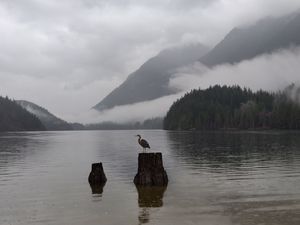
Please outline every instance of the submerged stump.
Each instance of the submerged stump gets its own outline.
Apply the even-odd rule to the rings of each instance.
[[[139,153],[138,160],[138,172],[135,177],[134,180],[135,185],[140,186],[166,186],[168,183],[168,177],[166,172],[163,166],[162,153]]]
[[[91,171],[89,175],[88,180],[91,186],[99,185],[101,186],[105,184],[107,180],[106,176],[103,169],[102,163],[101,162],[99,163],[93,163],[92,166]]]

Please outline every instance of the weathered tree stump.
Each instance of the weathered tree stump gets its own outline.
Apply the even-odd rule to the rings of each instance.
[[[107,180],[106,176],[103,169],[102,163],[93,163],[92,165],[92,169],[89,175],[88,180],[91,186],[97,185],[101,185],[100,186],[105,184]]]
[[[166,186],[168,183],[168,177],[166,172],[163,166],[162,155],[161,153],[139,153],[138,160],[138,172],[135,177],[134,180],[135,185],[140,186]]]

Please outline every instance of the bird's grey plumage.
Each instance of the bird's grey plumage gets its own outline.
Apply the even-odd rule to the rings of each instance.
[[[138,142],[143,148],[144,152],[146,149],[147,148],[151,149],[150,148],[150,146],[148,142],[144,139],[142,139],[140,135],[137,135],[138,138],[139,136]]]

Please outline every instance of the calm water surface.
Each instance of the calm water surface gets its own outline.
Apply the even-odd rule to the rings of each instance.
[[[44,224],[51,225],[133,225],[137,224],[170,225],[190,225],[194,224],[209,225],[260,225],[300,225],[300,132],[192,132],[142,131],[75,131],[73,132],[46,132],[0,133],[0,225]],[[139,148],[135,136],[138,132],[150,142],[151,151],[161,151],[169,178],[168,188],[150,189],[137,189],[132,182],[137,170],[137,159]],[[103,162],[104,168],[108,181],[104,187],[90,187],[87,180],[92,162]]]

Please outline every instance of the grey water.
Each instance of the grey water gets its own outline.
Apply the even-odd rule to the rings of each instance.
[[[300,225],[300,133],[275,131],[261,132],[174,132],[155,130],[146,131],[87,131],[0,133],[0,225],[46,224],[51,225],[116,225],[120,224],[187,225],[199,224],[204,225],[259,225]],[[169,177],[169,183],[166,188],[146,189],[137,189],[132,181],[137,171],[137,157],[140,150],[135,135],[139,133],[148,140],[151,146],[151,152],[163,152],[164,165]],[[102,162],[108,180],[104,187],[90,187],[87,179],[93,162]]]

